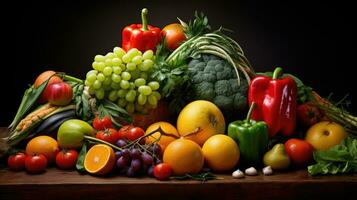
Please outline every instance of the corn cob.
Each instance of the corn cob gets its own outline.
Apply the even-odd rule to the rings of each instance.
[[[44,117],[58,108],[58,106],[55,106],[50,104],[46,104],[34,111],[28,115],[23,119],[20,122],[16,128],[16,131],[20,131],[19,132],[27,128],[32,124],[38,121]]]

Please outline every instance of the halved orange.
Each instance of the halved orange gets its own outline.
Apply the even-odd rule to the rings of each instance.
[[[114,151],[110,146],[103,144],[97,144],[92,147],[87,153],[85,157],[84,163],[84,167],[86,171],[92,174],[99,175],[104,175],[108,173],[113,169],[115,162],[115,155]]]

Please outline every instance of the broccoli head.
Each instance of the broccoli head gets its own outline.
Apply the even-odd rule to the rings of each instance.
[[[247,94],[248,84],[244,76],[240,72],[240,85],[238,85],[238,81],[236,73],[232,65],[225,60],[213,55],[204,55],[204,54],[199,57],[191,60],[188,65],[188,74],[191,78],[190,95],[190,100],[207,100],[213,102],[221,109],[225,116],[236,116],[238,112],[246,109],[247,103]]]

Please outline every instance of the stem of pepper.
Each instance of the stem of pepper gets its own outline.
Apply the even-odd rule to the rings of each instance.
[[[247,114],[246,118],[245,122],[246,120],[246,123],[250,123],[250,120],[252,112],[255,106],[255,102],[252,102],[252,103]]]
[[[142,21],[142,30],[147,31],[148,29],[148,25],[147,18],[148,10],[147,8],[143,8],[141,13]]]
[[[282,69],[281,67],[277,67],[274,71],[272,79],[278,79],[279,75],[280,76]]]

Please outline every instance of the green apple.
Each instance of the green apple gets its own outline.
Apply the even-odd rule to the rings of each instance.
[[[347,136],[348,135],[343,126],[334,122],[324,121],[317,123],[308,129],[305,139],[307,141],[317,150],[326,150],[342,142],[342,140],[346,138]]]
[[[95,136],[95,131],[91,125],[84,121],[76,119],[70,119],[72,120],[68,120],[62,124],[59,128],[57,135],[57,139],[58,143],[61,148],[77,148],[81,147],[84,139],[85,134],[86,135],[91,136]]]

